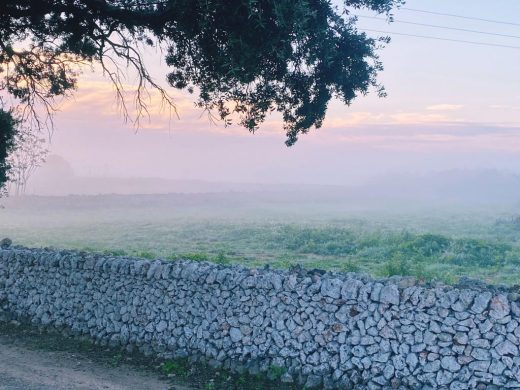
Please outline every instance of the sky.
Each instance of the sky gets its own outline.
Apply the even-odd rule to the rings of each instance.
[[[379,53],[385,68],[378,79],[386,86],[388,97],[381,99],[374,93],[356,99],[349,108],[336,101],[331,104],[323,127],[301,137],[293,148],[284,146],[285,137],[278,117],[270,118],[254,135],[237,126],[225,128],[222,124],[213,124],[195,107],[190,96],[173,90],[179,118],[160,111],[156,103],[149,121],[145,121],[138,131],[123,121],[115,103],[115,95],[109,83],[98,75],[87,72],[81,77],[78,90],[73,99],[63,102],[57,115],[50,150],[69,162],[76,175],[85,176],[155,177],[173,179],[245,182],[341,184],[357,183],[371,177],[396,172],[423,172],[453,169],[493,169],[520,171],[520,77],[517,72],[520,59],[520,26],[464,19],[411,11],[415,9],[516,23],[520,18],[520,2],[516,0],[409,0],[403,9],[394,11],[395,22],[389,25],[383,20],[360,17],[359,28],[517,47],[510,48],[437,40],[390,34],[392,42]],[[158,80],[163,80],[169,69],[154,55],[149,55],[151,67]],[[513,38],[465,32],[401,23],[409,22],[517,36]],[[359,16],[375,16],[366,12],[359,12]],[[373,36],[388,34],[366,32]]]

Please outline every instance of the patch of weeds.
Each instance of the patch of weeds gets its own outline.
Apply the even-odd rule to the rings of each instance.
[[[447,256],[449,261],[455,265],[488,267],[504,266],[508,254],[512,249],[511,245],[507,244],[487,242],[483,240],[473,239],[457,239],[453,245],[452,252]]]
[[[275,365],[271,365],[269,368],[268,373],[268,378],[272,380],[279,380],[286,372],[287,371],[286,368]]]
[[[294,263],[293,259],[286,256],[281,256],[283,257],[279,257],[270,263],[270,264],[273,268],[282,269],[289,269],[292,265],[293,267]]]
[[[209,254],[204,252],[186,253],[177,254],[173,254],[167,257],[168,260],[182,260],[197,261],[197,262],[201,261],[205,261],[223,265],[227,265],[231,263],[231,258],[226,255],[224,251],[220,251],[215,257]]]
[[[216,388],[216,386],[214,380],[211,380],[204,385],[204,390],[215,390]]]
[[[177,360],[168,360],[164,362],[161,366],[161,370],[164,375],[169,376],[186,377],[189,373],[189,369],[188,362],[184,360],[179,359]]]
[[[432,269],[427,268],[425,264],[421,262],[418,262],[413,264],[410,269],[408,273],[409,273],[409,276],[413,276],[420,280],[431,281],[429,280],[435,279],[435,277],[439,275],[431,270]]]
[[[157,257],[154,253],[147,251],[140,251],[135,254],[135,256],[140,258],[149,259],[149,260],[157,258]]]
[[[399,275],[400,276],[410,276],[411,272],[412,264],[410,260],[401,254],[398,254],[393,256],[390,260],[383,264],[380,271],[381,275],[386,277]]]
[[[353,261],[353,260],[349,258],[349,259],[345,260],[347,261],[341,262],[340,269],[341,271],[346,272],[360,272],[361,270],[360,266]]]
[[[211,261],[211,256],[205,253],[182,253],[180,254],[173,254],[167,257],[168,260],[181,260],[200,261]]]
[[[123,361],[123,355],[122,353],[118,353],[114,355],[113,355],[110,361],[110,365],[113,367],[116,367],[120,365]]]
[[[231,260],[226,256],[224,252],[220,251],[214,260],[215,263],[217,264],[226,265],[230,264]]]
[[[237,383],[240,385],[245,385],[247,382],[247,378],[244,376],[239,376],[237,380]]]
[[[102,252],[104,255],[111,256],[121,257],[130,255],[124,250],[122,249],[107,249]]]

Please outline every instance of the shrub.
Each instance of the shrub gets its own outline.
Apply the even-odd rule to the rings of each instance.
[[[451,243],[451,240],[443,236],[435,234],[423,234],[414,238],[409,244],[410,249],[415,252],[423,256],[430,257],[442,254],[448,249]]]
[[[491,243],[475,239],[457,239],[452,246],[451,253],[446,257],[450,262],[457,265],[486,267],[501,266],[505,264],[508,252],[509,252],[513,249],[510,245],[501,243]]]
[[[280,242],[283,248],[289,250],[302,253],[308,253],[320,255],[334,255],[339,256],[352,254],[356,252],[357,247],[354,235],[348,229],[332,228],[328,227],[324,228],[302,228],[291,226],[284,226],[279,234],[277,238]]]
[[[412,262],[406,256],[401,253],[396,253],[390,260],[383,264],[381,272],[383,276],[397,276],[395,275],[404,276],[410,276],[412,266]]]

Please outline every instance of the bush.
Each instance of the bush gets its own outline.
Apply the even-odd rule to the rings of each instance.
[[[452,246],[451,252],[447,257],[450,262],[457,265],[490,267],[497,266],[501,266],[505,264],[508,252],[512,250],[511,246],[507,244],[486,242],[482,240],[472,239],[457,239]]]
[[[218,264],[225,265],[230,264],[230,259],[226,256],[224,252],[219,252],[215,259],[214,258],[214,262]]]
[[[451,240],[443,236],[434,234],[423,234],[414,238],[408,245],[410,250],[420,255],[427,257],[437,256],[445,252],[449,247],[451,243]]]
[[[400,253],[396,253],[391,259],[384,263],[381,270],[382,276],[388,277],[391,276],[411,276],[411,272],[413,264],[411,260],[404,255]]]
[[[280,242],[283,248],[289,250],[302,253],[307,253],[321,255],[329,255],[342,256],[352,254],[356,252],[357,248],[355,237],[349,230],[337,228],[302,228],[291,226],[284,226],[277,238]]]
[[[359,272],[362,270],[361,269],[359,265],[352,261],[352,259],[347,259],[346,261],[341,263],[340,270],[344,272]]]

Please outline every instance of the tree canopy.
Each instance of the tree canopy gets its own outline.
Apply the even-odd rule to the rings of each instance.
[[[42,126],[41,107],[48,116],[52,113],[55,98],[68,95],[75,89],[79,73],[84,66],[98,64],[116,87],[116,92],[122,100],[124,69],[119,65],[121,60],[139,76],[135,102],[138,108],[137,119],[146,112],[147,106],[143,94],[149,87],[159,91],[164,101],[174,107],[175,103],[166,90],[152,78],[143,59],[142,49],[146,46],[160,47],[169,68],[167,80],[171,86],[191,92],[198,106],[213,112],[228,125],[234,119],[250,131],[255,131],[270,112],[277,111],[282,115],[288,146],[293,145],[300,134],[321,126],[330,100],[335,96],[348,105],[358,94],[365,94],[372,88],[382,95],[385,89],[376,81],[377,72],[382,69],[376,50],[386,39],[373,39],[358,30],[352,11],[362,8],[389,15],[404,0],[340,0],[337,6],[326,0],[3,0],[0,9],[0,88],[3,92],[1,109],[9,116],[8,97],[22,108],[21,118],[33,120],[37,128]],[[10,145],[2,140],[2,150]],[[2,137],[11,134],[2,129]],[[0,162],[6,158],[0,152]]]

